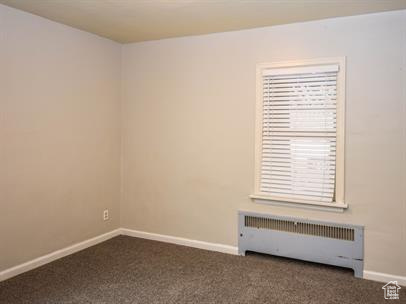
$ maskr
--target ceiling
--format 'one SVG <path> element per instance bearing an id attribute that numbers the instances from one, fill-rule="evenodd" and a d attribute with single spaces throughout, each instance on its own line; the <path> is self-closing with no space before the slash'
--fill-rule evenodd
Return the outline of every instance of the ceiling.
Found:
<path id="1" fill-rule="evenodd" d="M 0 0 L 1 3 L 77 28 L 123 43 L 135 42 L 183 36 L 195 35 L 236 30 L 321 19 L 342 16 L 346 16 L 406 8 L 406 0 Z"/>

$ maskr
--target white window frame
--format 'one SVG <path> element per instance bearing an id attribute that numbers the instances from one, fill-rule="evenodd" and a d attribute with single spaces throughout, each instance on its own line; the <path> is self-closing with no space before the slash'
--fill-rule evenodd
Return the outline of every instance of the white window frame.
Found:
<path id="1" fill-rule="evenodd" d="M 257 64 L 256 79 L 256 114 L 255 137 L 255 171 L 254 194 L 249 196 L 260 203 L 275 203 L 278 205 L 286 203 L 291 205 L 303 207 L 304 206 L 318 206 L 322 208 L 343 210 L 349 207 L 345 202 L 344 197 L 344 173 L 345 165 L 344 161 L 345 145 L 345 87 L 346 61 L 345 57 L 337 57 L 335 58 L 324 58 L 305 60 L 268 63 L 263 63 Z M 335 193 L 335 201 L 331 203 L 317 202 L 304 200 L 276 197 L 261 193 L 260 188 L 260 178 L 262 155 L 262 145 L 263 93 L 263 89 L 262 85 L 263 77 L 263 71 L 269 69 L 300 67 L 314 67 L 334 64 L 339 65 L 339 70 L 337 76 L 337 109 L 336 132 L 336 150 Z"/>

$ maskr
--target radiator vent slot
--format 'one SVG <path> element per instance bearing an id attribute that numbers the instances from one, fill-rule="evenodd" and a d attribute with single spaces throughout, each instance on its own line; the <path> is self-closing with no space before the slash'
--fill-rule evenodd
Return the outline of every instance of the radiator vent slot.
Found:
<path id="1" fill-rule="evenodd" d="M 264 229 L 274 230 L 314 236 L 330 238 L 342 240 L 354 241 L 354 229 L 350 228 L 333 226 L 310 223 L 277 219 L 273 218 L 268 218 L 252 216 L 245 216 L 245 227 L 259 228 Z"/>

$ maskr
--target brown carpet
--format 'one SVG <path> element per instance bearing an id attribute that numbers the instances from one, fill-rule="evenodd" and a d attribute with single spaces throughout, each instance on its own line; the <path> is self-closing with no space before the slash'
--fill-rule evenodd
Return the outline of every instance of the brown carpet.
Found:
<path id="1" fill-rule="evenodd" d="M 264 255 L 252 254 L 242 257 L 124 236 L 120 236 L 16 277 L 0 283 L 0 304 L 22 303 L 39 304 L 96 303 L 272 303 L 388 303 L 383 297 L 382 283 L 354 278 L 351 270 Z M 392 300 L 391 303 L 406 303 L 406 288 L 401 288 L 400 300 Z"/>

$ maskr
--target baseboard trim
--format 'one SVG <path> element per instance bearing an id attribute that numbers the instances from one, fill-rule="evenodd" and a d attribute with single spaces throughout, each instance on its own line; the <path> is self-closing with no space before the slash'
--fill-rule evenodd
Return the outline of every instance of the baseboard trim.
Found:
<path id="1" fill-rule="evenodd" d="M 216 243 L 207 242 L 172 236 L 146 232 L 124 228 L 120 228 L 95 237 L 72 245 L 16 266 L 7 269 L 0 272 L 0 282 L 23 273 L 41 266 L 66 256 L 87 248 L 105 241 L 119 235 L 123 235 L 158 241 L 196 248 L 212 251 L 235 255 L 238 255 L 238 247 Z M 406 286 L 406 277 L 366 270 L 362 273 L 364 279 L 387 283 L 390 281 L 397 281 L 398 284 Z"/>
<path id="2" fill-rule="evenodd" d="M 391 281 L 397 281 L 399 285 L 401 285 L 406 286 L 406 276 L 401 276 L 383 273 L 365 270 L 364 270 L 363 274 L 363 278 L 365 279 L 374 281 L 387 283 Z"/>
<path id="3" fill-rule="evenodd" d="M 207 242 L 178 237 L 171 236 L 167 235 L 158 234 L 135 230 L 123 228 L 121 230 L 121 234 L 129 236 L 158 241 L 196 248 L 224 253 L 238 255 L 238 248 L 234 246 L 227 245 L 216 243 Z"/>
<path id="4" fill-rule="evenodd" d="M 106 233 L 92 238 L 72 245 L 37 258 L 19 265 L 10 268 L 0 272 L 0 282 L 23 273 L 41 266 L 66 256 L 82 250 L 97 244 L 103 242 L 116 236 L 120 235 L 120 229 L 116 229 Z"/>

